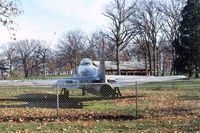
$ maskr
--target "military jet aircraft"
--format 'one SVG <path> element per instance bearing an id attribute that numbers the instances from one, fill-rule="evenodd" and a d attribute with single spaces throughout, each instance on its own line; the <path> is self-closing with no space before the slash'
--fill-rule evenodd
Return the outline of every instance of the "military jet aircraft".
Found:
<path id="1" fill-rule="evenodd" d="M 187 78 L 184 76 L 164 76 L 160 77 L 150 76 L 132 76 L 112 75 L 105 75 L 105 63 L 104 58 L 100 57 L 100 63 L 99 67 L 95 66 L 90 59 L 86 58 L 83 58 L 80 63 L 77 73 L 75 77 L 62 79 L 57 80 L 56 84 L 59 88 L 63 88 L 61 92 L 65 94 L 67 96 L 69 96 L 69 92 L 68 89 L 73 88 L 77 88 L 82 89 L 82 94 L 85 95 L 85 92 L 91 93 L 97 95 L 105 97 L 116 97 L 121 96 L 120 92 L 119 87 L 130 85 L 134 85 L 136 82 L 140 84 L 142 83 L 151 82 L 158 82 L 170 80 L 180 79 Z"/>
<path id="2" fill-rule="evenodd" d="M 69 93 L 67 89 L 74 88 L 78 88 L 82 89 L 82 93 L 84 96 L 85 92 L 88 92 L 97 95 L 103 96 L 105 97 L 114 96 L 116 92 L 114 91 L 116 91 L 111 84 L 109 84 L 105 78 L 105 75 L 103 71 L 106 71 L 101 69 L 105 68 L 101 65 L 105 65 L 101 62 L 99 67 L 95 66 L 89 58 L 83 58 L 81 61 L 79 66 L 78 67 L 77 73 L 75 77 L 62 79 L 57 80 L 57 82 L 56 84 L 58 87 L 64 89 L 61 91 L 65 93 L 64 94 L 68 96 L 68 92 Z"/>
<path id="3" fill-rule="evenodd" d="M 34 85 L 45 86 L 52 85 L 55 87 L 62 88 L 61 94 L 65 94 L 67 98 L 69 95 L 69 89 L 76 88 L 81 89 L 84 96 L 86 92 L 97 95 L 105 97 L 116 97 L 121 96 L 121 94 L 119 88 L 120 87 L 130 85 L 134 85 L 137 81 L 137 83 L 158 82 L 177 79 L 182 79 L 187 77 L 183 76 L 170 76 L 166 77 L 166 76 L 161 77 L 147 76 L 130 76 L 110 75 L 105 75 L 105 65 L 104 54 L 104 50 L 103 46 L 100 50 L 100 63 L 99 67 L 95 66 L 89 58 L 83 58 L 81 61 L 79 67 L 78 65 L 77 73 L 74 77 L 68 78 L 49 80 L 26 80 L 8 81 L 4 81 L 0 82 L 3 86 L 3 84 L 7 84 L 11 85 L 11 84 L 15 85 L 17 82 L 17 85 L 31 85 L 36 86 Z"/>

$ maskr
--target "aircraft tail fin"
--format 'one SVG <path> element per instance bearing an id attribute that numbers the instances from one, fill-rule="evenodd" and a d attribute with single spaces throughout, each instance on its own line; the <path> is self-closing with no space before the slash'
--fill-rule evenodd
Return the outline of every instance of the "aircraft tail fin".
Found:
<path id="1" fill-rule="evenodd" d="M 99 74 L 101 82 L 104 83 L 106 82 L 105 73 L 105 57 L 104 56 L 105 52 L 104 48 L 104 44 L 103 44 L 100 49 L 100 59 L 99 70 Z"/>

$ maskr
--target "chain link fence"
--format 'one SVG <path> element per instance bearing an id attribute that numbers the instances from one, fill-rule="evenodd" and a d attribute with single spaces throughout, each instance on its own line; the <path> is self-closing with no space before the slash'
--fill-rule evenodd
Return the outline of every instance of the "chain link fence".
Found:
<path id="1" fill-rule="evenodd" d="M 115 114 L 115 117 L 122 116 L 126 116 L 134 118 L 140 117 L 138 113 L 139 108 L 138 101 L 140 101 L 140 97 L 146 97 L 145 93 L 142 92 L 145 90 L 150 90 L 155 91 L 171 89 L 179 89 L 190 90 L 194 89 L 194 93 L 196 93 L 197 97 L 200 96 L 199 91 L 196 92 L 195 89 L 200 87 L 200 82 L 197 82 L 189 80 L 177 80 L 158 82 L 153 82 L 147 83 L 144 81 L 136 81 L 124 83 L 112 83 L 108 84 L 102 83 L 68 83 L 64 85 L 55 85 L 55 81 L 44 81 L 26 80 L 22 81 L 18 80 L 12 81 L 1 81 L 0 88 L 0 118 L 8 120 L 13 117 L 18 118 L 22 116 L 27 119 L 33 118 L 44 119 L 50 119 L 55 117 L 62 117 L 68 119 L 77 117 L 81 117 L 84 113 L 88 114 L 87 118 L 93 113 L 100 114 L 104 113 L 110 115 L 111 114 Z M 129 105 L 126 108 L 125 105 Z"/>

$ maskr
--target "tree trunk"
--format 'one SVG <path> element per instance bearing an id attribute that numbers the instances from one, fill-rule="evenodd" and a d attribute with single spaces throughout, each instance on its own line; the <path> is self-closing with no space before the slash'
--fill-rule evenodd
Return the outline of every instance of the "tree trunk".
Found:
<path id="1" fill-rule="evenodd" d="M 199 68 L 200 67 L 196 66 L 195 73 L 195 78 L 199 78 Z"/>
<path id="2" fill-rule="evenodd" d="M 162 70 L 163 68 L 162 75 L 163 76 L 165 76 L 165 59 L 163 59 L 163 66 Z"/>
<path id="3" fill-rule="evenodd" d="M 148 54 L 149 59 L 148 57 L 149 61 L 149 66 L 150 76 L 152 76 L 152 62 L 151 53 L 150 46 L 149 45 L 151 44 L 147 44 L 148 48 L 147 46 Z"/>
<path id="4" fill-rule="evenodd" d="M 24 70 L 25 78 L 28 77 L 28 71 L 27 64 L 24 64 Z"/>
<path id="5" fill-rule="evenodd" d="M 175 72 L 174 67 L 175 69 L 174 64 L 175 56 L 174 58 L 175 54 L 174 56 L 175 50 L 174 52 L 174 47 L 172 45 L 172 55 L 171 68 L 170 75 L 174 74 L 175 76 Z"/>
<path id="6" fill-rule="evenodd" d="M 189 70 L 189 78 L 193 77 L 191 76 L 193 75 L 191 70 Z"/>
<path id="7" fill-rule="evenodd" d="M 3 70 L 1 68 L 1 75 L 2 79 L 4 79 Z"/>
<path id="8" fill-rule="evenodd" d="M 25 79 L 27 76 L 28 78 L 28 67 L 25 59 L 23 62 L 24 70 Z"/>
<path id="9" fill-rule="evenodd" d="M 160 65 L 159 58 L 158 47 L 156 50 L 156 56 L 157 60 L 156 67 L 157 71 L 156 76 L 159 76 L 159 72 L 160 68 L 159 70 Z"/>
<path id="10" fill-rule="evenodd" d="M 38 65 L 38 61 L 37 59 L 35 63 L 36 65 L 35 64 L 36 68 L 35 67 L 36 71 L 36 76 L 39 77 L 39 70 Z"/>
<path id="11" fill-rule="evenodd" d="M 121 75 L 120 70 L 119 63 L 120 65 L 119 56 L 119 46 L 117 46 L 116 51 L 116 59 L 117 71 L 117 75 Z"/>
<path id="12" fill-rule="evenodd" d="M 156 76 L 156 47 L 154 43 L 153 46 L 153 71 L 154 71 L 153 75 Z"/>
<path id="13" fill-rule="evenodd" d="M 34 67 L 32 63 L 29 71 L 29 75 L 32 76 L 34 75 L 34 71 L 33 73 L 34 69 L 33 71 Z"/>
<path id="14" fill-rule="evenodd" d="M 147 54 L 147 50 L 145 50 L 145 64 L 146 76 L 148 73 L 148 65 Z"/>
<path id="15" fill-rule="evenodd" d="M 43 78 L 46 78 L 46 64 L 47 63 L 43 62 Z"/>

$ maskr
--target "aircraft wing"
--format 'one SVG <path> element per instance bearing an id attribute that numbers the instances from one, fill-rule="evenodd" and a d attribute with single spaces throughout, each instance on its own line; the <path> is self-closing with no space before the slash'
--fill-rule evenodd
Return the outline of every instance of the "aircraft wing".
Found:
<path id="1" fill-rule="evenodd" d="M 56 81 L 55 86 L 59 87 L 60 88 L 67 88 L 65 89 L 74 88 L 79 88 L 80 86 L 79 84 L 87 83 L 91 83 L 100 81 L 100 78 L 99 77 L 85 76 L 81 76 L 77 77 L 67 78 L 57 79 L 57 83 Z"/>
<path id="2" fill-rule="evenodd" d="M 77 84 L 84 83 L 92 83 L 93 81 L 97 81 L 101 80 L 97 77 L 92 77 L 87 76 L 83 77 L 79 77 L 63 78 L 51 79 L 41 80 L 43 79 L 35 80 L 4 80 L 0 81 L 0 86 L 39 86 L 46 87 L 50 87 L 54 86 L 52 87 L 65 88 L 77 88 L 80 86 Z"/>
<path id="3" fill-rule="evenodd" d="M 139 84 L 153 82 L 159 82 L 166 81 L 175 80 L 187 78 L 187 77 L 183 75 L 177 76 L 157 76 L 159 77 L 153 76 L 130 76 L 126 75 L 128 76 L 118 75 L 106 75 L 106 79 L 115 87 L 121 87 L 129 85 L 135 85 L 137 81 L 137 84 Z"/>
<path id="4" fill-rule="evenodd" d="M 42 80 L 6 80 L 0 81 L 0 86 L 44 86 L 42 87 L 49 86 L 54 86 L 54 87 L 70 89 L 71 88 L 80 88 L 80 84 L 87 83 L 97 83 L 101 80 L 100 79 L 99 77 L 88 77 L 83 76 L 85 77 L 81 77 L 63 78 L 54 79 Z M 187 78 L 186 76 L 161 76 L 157 77 L 153 76 L 131 76 L 113 75 L 106 75 L 106 79 L 108 80 L 108 83 L 115 87 L 121 87 L 129 85 L 135 85 L 135 83 L 139 84 L 153 82 L 160 82 L 164 81 L 177 80 Z"/>

